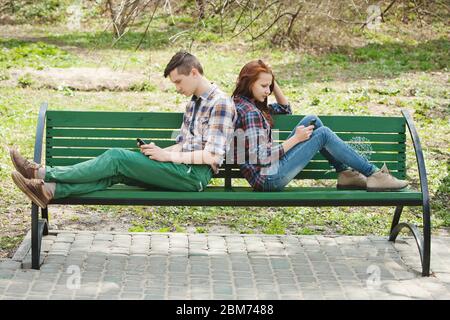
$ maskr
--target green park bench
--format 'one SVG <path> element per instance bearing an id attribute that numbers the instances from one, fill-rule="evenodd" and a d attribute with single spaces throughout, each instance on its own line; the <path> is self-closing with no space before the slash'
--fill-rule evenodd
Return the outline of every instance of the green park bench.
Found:
<path id="1" fill-rule="evenodd" d="M 371 144 L 370 161 L 380 167 L 385 161 L 393 175 L 401 179 L 406 178 L 406 126 L 408 127 L 414 147 L 420 179 L 420 191 L 412 188 L 396 192 L 374 192 L 346 190 L 338 190 L 334 187 L 306 187 L 288 186 L 281 192 L 255 192 L 249 187 L 233 186 L 233 179 L 242 178 L 237 165 L 224 164 L 215 178 L 222 178 L 223 184 L 219 185 L 209 186 L 202 192 L 181 192 L 116 185 L 106 190 L 51 201 L 49 205 L 121 205 L 184 206 L 244 206 L 276 207 L 299 206 L 394 206 L 395 210 L 389 237 L 389 241 L 395 241 L 400 231 L 405 227 L 411 231 L 417 243 L 422 264 L 422 276 L 430 276 L 431 231 L 429 197 L 424 159 L 419 139 L 411 117 L 405 109 L 402 117 L 350 116 L 321 116 L 322 122 L 346 141 L 358 141 L 363 144 Z M 109 148 L 125 148 L 137 151 L 136 137 L 151 140 L 162 148 L 174 144 L 174 130 L 178 131 L 182 122 L 182 113 L 152 112 L 55 111 L 47 109 L 47 103 L 40 107 L 34 154 L 34 162 L 41 163 L 45 143 L 45 165 L 50 166 L 72 165 L 100 155 Z M 48 207 L 42 210 L 39 218 L 39 207 L 33 204 L 32 209 L 31 247 L 32 269 L 39 269 L 41 261 L 40 256 L 42 236 L 48 234 Z M 295 179 L 336 179 L 336 175 L 322 156 L 319 153 Z M 279 140 L 284 140 L 302 117 L 301 115 L 279 115 L 274 117 L 274 132 L 278 130 Z M 416 225 L 399 221 L 404 206 L 423 206 L 423 236 Z"/>

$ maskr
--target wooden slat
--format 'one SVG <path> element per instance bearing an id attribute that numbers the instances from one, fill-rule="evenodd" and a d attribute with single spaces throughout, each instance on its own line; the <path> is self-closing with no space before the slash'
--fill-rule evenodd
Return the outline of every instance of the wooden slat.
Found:
<path id="1" fill-rule="evenodd" d="M 370 156 L 369 160 L 372 161 L 397 161 L 404 162 L 406 158 L 405 153 L 383 153 L 380 152 L 376 153 L 372 153 Z M 324 156 L 319 153 L 311 160 L 327 160 Z"/>
<path id="2" fill-rule="evenodd" d="M 74 128 L 78 127 L 83 128 L 140 128 L 179 129 L 182 123 L 183 113 L 163 112 L 116 112 L 76 111 L 53 111 L 49 110 L 47 113 L 47 128 L 59 127 Z"/>
<path id="3" fill-rule="evenodd" d="M 139 137 L 144 138 L 161 138 L 166 139 L 175 138 L 179 131 L 178 129 L 174 130 L 170 130 L 154 129 L 150 130 L 136 129 L 132 130 L 126 129 L 87 129 L 83 128 L 71 129 L 63 128 L 65 129 L 47 129 L 46 133 L 48 138 L 62 138 L 73 137 L 77 138 L 82 137 L 117 138 L 135 138 Z M 405 134 L 369 134 L 347 133 L 337 133 L 338 136 L 345 141 L 349 141 L 356 138 L 368 139 L 367 143 L 378 142 L 405 142 L 406 136 Z M 274 141 L 283 141 L 287 139 L 290 133 L 291 132 L 277 132 L 273 130 L 274 137 Z"/>
<path id="4" fill-rule="evenodd" d="M 320 177 L 326 172 L 327 172 L 333 169 L 330 166 L 327 162 L 310 162 L 303 170 L 302 172 L 309 172 L 309 174 L 317 173 Z M 81 162 L 88 160 L 93 158 L 49 158 L 47 165 L 53 166 L 62 165 L 68 165 L 68 163 L 73 164 Z M 404 171 L 405 167 L 403 163 L 391 162 L 387 163 L 388 168 L 392 171 Z M 230 174 L 230 177 L 235 178 L 241 178 L 242 176 L 239 169 L 233 169 Z M 225 170 L 221 169 L 216 177 L 225 177 Z M 380 168 L 385 162 L 373 162 L 373 164 Z M 301 178 L 301 173 L 298 177 Z M 332 171 L 328 174 L 334 173 Z"/>
<path id="5" fill-rule="evenodd" d="M 376 153 L 372 153 L 369 160 L 372 161 L 397 161 L 404 162 L 406 158 L 406 156 L 404 152 L 398 153 L 384 153 L 378 152 Z M 312 159 L 315 160 L 326 160 L 324 156 L 320 154 L 318 154 Z"/>
<path id="6" fill-rule="evenodd" d="M 94 147 L 111 148 L 116 147 L 127 148 L 131 148 L 136 146 L 136 139 L 64 139 L 49 138 L 47 141 L 47 147 Z M 396 152 L 405 152 L 405 143 L 373 143 L 369 145 L 373 151 Z M 152 141 L 159 146 L 163 148 L 174 144 L 176 140 L 165 140 L 153 139 Z"/>
<path id="7" fill-rule="evenodd" d="M 335 132 L 361 132 L 365 133 L 374 132 L 372 133 L 381 132 L 389 132 L 387 133 L 405 132 L 405 119 L 402 117 L 386 117 L 364 116 L 319 116 L 325 126 L 327 126 Z M 304 117 L 300 115 L 274 115 L 274 128 L 284 131 L 291 131 L 299 122 Z"/>
<path id="8" fill-rule="evenodd" d="M 47 139 L 47 147 L 84 147 L 107 148 L 135 148 L 137 145 L 135 139 L 72 139 Z M 152 141 L 157 145 L 163 148 L 175 144 L 175 140 L 163 140 L 153 139 Z"/>
<path id="9" fill-rule="evenodd" d="M 407 136 L 403 133 L 387 134 L 377 134 L 347 133 L 336 133 L 340 138 L 345 141 L 349 141 L 356 138 L 360 138 L 367 139 L 369 143 L 376 142 L 405 142 Z M 287 139 L 291 132 L 279 131 L 281 132 L 273 132 L 274 141 L 283 141 Z"/>
<path id="10" fill-rule="evenodd" d="M 132 130 L 120 129 L 116 130 L 106 129 L 79 129 L 47 129 L 47 137 L 49 138 L 60 137 L 58 138 L 71 137 L 88 137 L 111 138 L 141 138 L 146 139 L 153 138 L 174 139 L 179 132 L 179 130 L 163 130 L 159 129 L 153 130 Z"/>
<path id="11" fill-rule="evenodd" d="M 306 170 L 320 170 L 325 171 L 334 170 L 327 161 L 312 161 L 308 163 L 308 165 L 303 169 Z M 404 170 L 405 168 L 405 164 L 404 162 L 381 162 L 371 161 L 371 163 L 378 167 L 382 167 L 384 163 L 386 163 L 389 168 L 389 169 L 396 170 Z M 235 166 L 229 166 L 231 167 L 233 171 L 239 171 L 239 166 L 237 165 Z M 225 171 L 225 167 L 221 167 L 223 168 L 220 168 L 219 172 Z"/>
<path id="12" fill-rule="evenodd" d="M 75 156 L 68 158 L 61 157 L 55 158 L 51 158 L 48 154 L 46 160 L 46 165 L 51 166 L 66 166 L 75 164 L 89 159 L 85 158 L 80 158 L 79 154 Z M 404 165 L 404 160 L 405 154 L 391 154 L 387 153 L 383 154 L 379 153 L 371 156 L 372 162 L 381 163 L 386 162 L 388 165 L 397 163 L 397 161 Z M 96 156 L 98 156 L 108 149 L 101 149 L 103 150 L 95 149 L 90 149 L 98 151 L 90 151 L 91 155 L 85 156 L 90 158 Z M 319 155 L 315 157 L 314 156 L 313 160 L 325 160 L 322 155 Z M 137 152 L 137 149 L 133 150 Z M 238 166 L 235 167 L 238 168 Z"/>
<path id="13" fill-rule="evenodd" d="M 260 202 L 267 201 L 272 205 L 277 205 L 285 206 L 288 201 L 320 201 L 319 205 L 323 205 L 323 201 L 337 200 L 340 204 L 343 201 L 369 201 L 372 203 L 388 199 L 394 201 L 416 201 L 417 205 L 421 205 L 422 195 L 419 191 L 409 189 L 393 192 L 369 192 L 362 190 L 338 190 L 332 187 L 291 187 L 287 188 L 282 192 L 255 192 L 249 187 L 234 187 L 229 190 L 222 187 L 208 187 L 202 192 L 177 192 L 162 190 L 149 190 L 137 188 L 128 188 L 120 185 L 106 190 L 93 192 L 66 199 L 53 200 L 51 203 L 70 203 L 70 199 L 99 199 L 104 200 L 108 199 L 115 200 L 140 200 L 144 199 L 158 201 L 166 200 L 166 203 L 183 200 L 190 204 L 194 201 L 201 201 L 198 205 L 208 205 L 208 201 L 226 201 L 230 205 L 238 206 L 242 203 L 252 201 L 256 204 Z"/>
<path id="14" fill-rule="evenodd" d="M 328 174 L 326 170 L 307 170 L 306 168 L 300 172 L 294 179 L 334 179 L 338 178 L 336 172 L 332 171 L 328 172 Z M 241 171 L 232 171 L 230 174 L 231 178 L 243 178 L 243 177 L 240 172 Z M 390 173 L 403 176 L 404 175 L 404 171 L 403 170 L 399 171 L 393 169 Z M 219 178 L 224 177 L 222 174 Z M 391 166 L 388 167 L 391 168 Z"/>
<path id="15" fill-rule="evenodd" d="M 86 112 L 82 111 L 53 111 L 49 110 L 47 113 L 47 127 L 115 128 L 155 128 L 178 129 L 181 125 L 183 113 L 161 112 L 98 112 L 90 111 Z M 405 132 L 405 121 L 403 117 L 386 117 L 364 116 L 320 116 L 322 122 L 336 132 L 363 132 L 367 133 L 372 132 Z M 289 131 L 293 129 L 303 117 L 302 115 L 274 115 L 275 129 Z"/>

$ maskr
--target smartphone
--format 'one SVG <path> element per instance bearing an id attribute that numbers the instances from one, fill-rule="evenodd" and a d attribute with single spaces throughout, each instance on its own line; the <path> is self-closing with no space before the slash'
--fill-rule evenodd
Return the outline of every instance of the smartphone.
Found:
<path id="1" fill-rule="evenodd" d="M 138 138 L 136 139 L 137 141 L 139 146 L 141 146 L 145 144 L 149 144 L 147 142 L 142 139 Z"/>
<path id="2" fill-rule="evenodd" d="M 318 119 L 314 119 L 310 121 L 308 126 L 312 126 L 311 125 L 315 126 L 315 124 L 317 120 Z"/>

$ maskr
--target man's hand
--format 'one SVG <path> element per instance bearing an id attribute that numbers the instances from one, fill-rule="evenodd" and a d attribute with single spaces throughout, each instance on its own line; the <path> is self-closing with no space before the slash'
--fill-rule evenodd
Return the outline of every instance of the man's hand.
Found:
<path id="1" fill-rule="evenodd" d="M 150 158 L 150 159 L 161 162 L 167 162 L 172 161 L 171 158 L 171 153 L 157 146 L 152 142 L 152 143 L 145 145 L 140 146 L 141 152 L 142 153 Z"/>

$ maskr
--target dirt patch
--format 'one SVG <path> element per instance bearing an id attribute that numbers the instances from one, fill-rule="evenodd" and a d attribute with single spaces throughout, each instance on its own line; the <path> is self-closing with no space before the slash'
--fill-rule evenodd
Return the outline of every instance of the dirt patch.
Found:
<path id="1" fill-rule="evenodd" d="M 126 91 L 138 88 L 150 77 L 138 72 L 115 71 L 105 67 L 99 68 L 74 67 L 72 68 L 46 68 L 42 70 L 36 70 L 31 68 L 19 69 L 14 69 L 9 71 L 9 79 L 1 82 L 6 86 L 16 86 L 27 85 L 36 88 L 49 88 L 59 90 L 63 90 L 66 88 L 73 90 L 86 91 L 100 91 L 104 90 L 113 91 Z M 161 81 L 156 81 L 156 86 Z"/>
<path id="2" fill-rule="evenodd" d="M 55 230 L 73 230 L 96 231 L 120 231 L 127 232 L 132 225 L 131 221 L 135 217 L 130 214 L 126 214 L 115 217 L 111 216 L 108 212 L 104 212 L 93 210 L 86 210 L 86 208 L 74 206 L 55 206 L 50 209 L 54 213 L 50 218 L 50 229 Z"/>

